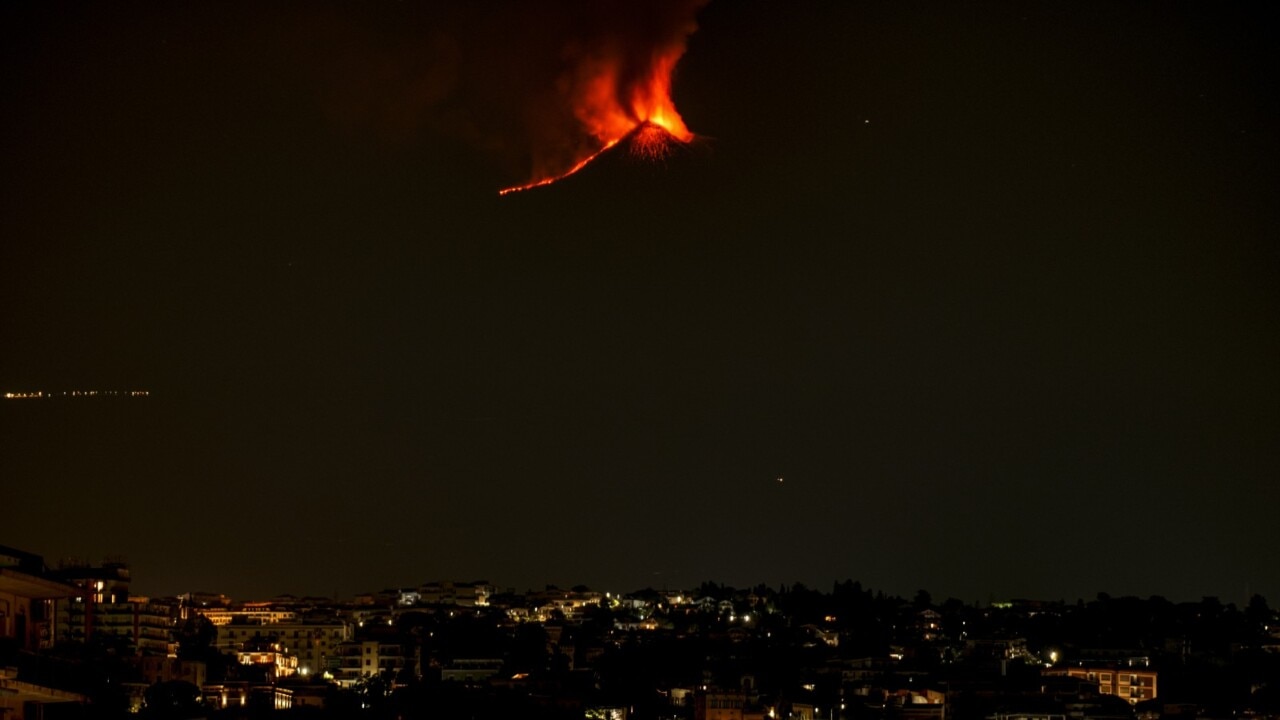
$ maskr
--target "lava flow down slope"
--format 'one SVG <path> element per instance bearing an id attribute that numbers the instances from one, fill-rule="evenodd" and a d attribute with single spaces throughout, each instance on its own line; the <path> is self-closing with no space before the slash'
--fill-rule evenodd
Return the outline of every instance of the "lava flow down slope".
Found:
<path id="1" fill-rule="evenodd" d="M 646 121 L 639 124 L 621 138 L 588 157 L 565 174 L 528 185 L 501 191 L 503 195 L 545 187 L 561 182 L 582 189 L 589 185 L 598 186 L 601 190 L 620 189 L 637 183 L 647 185 L 658 179 L 674 180 L 696 167 L 696 158 L 703 154 L 708 147 L 705 141 L 691 135 L 689 140 L 681 140 L 662 126 Z"/>
<path id="2" fill-rule="evenodd" d="M 535 153 L 533 179 L 527 183 L 500 191 L 501 196 L 547 185 L 574 175 L 603 157 L 623 157 L 657 162 L 669 158 L 695 139 L 671 98 L 672 75 L 686 48 L 688 38 L 697 28 L 694 16 L 703 0 L 672 3 L 667 12 L 646 14 L 641 18 L 650 31 L 641 34 L 642 41 L 621 42 L 618 37 L 602 36 L 590 44 L 567 52 L 568 68 L 557 80 L 558 96 L 569 108 L 583 138 L 576 151 L 566 155 L 555 152 Z"/>

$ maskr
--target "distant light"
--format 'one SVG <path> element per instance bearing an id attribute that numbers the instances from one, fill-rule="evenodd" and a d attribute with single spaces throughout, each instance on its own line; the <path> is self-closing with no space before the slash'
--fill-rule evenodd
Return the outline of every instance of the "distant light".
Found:
<path id="1" fill-rule="evenodd" d="M 65 391 L 55 391 L 5 392 L 3 396 L 6 399 L 39 399 L 96 397 L 100 396 L 115 397 L 149 397 L 149 391 L 143 390 L 73 390 Z"/>

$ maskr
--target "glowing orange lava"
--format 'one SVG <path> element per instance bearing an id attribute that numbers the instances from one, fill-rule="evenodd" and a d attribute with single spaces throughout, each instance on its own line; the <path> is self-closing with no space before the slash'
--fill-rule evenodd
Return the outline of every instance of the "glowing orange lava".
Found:
<path id="1" fill-rule="evenodd" d="M 569 176 L 579 171 L 602 153 L 615 145 L 618 141 L 614 140 L 584 159 L 562 174 L 555 176 L 545 178 L 523 185 L 506 188 L 499 191 L 499 196 L 522 191 L 550 184 Z"/>
<path id="2" fill-rule="evenodd" d="M 551 171 L 526 184 L 501 190 L 502 195 L 550 184 L 574 174 L 639 127 L 631 149 L 638 156 L 658 161 L 670 154 L 672 138 L 680 142 L 690 142 L 694 136 L 677 111 L 670 95 L 672 74 L 685 49 L 686 37 L 697 27 L 691 22 L 679 30 L 672 41 L 654 50 L 641 65 L 626 62 L 606 45 L 574 58 L 572 69 L 561 79 L 561 88 L 584 132 L 595 139 L 597 148 L 584 157 L 574 158 L 567 169 Z"/>
<path id="3" fill-rule="evenodd" d="M 638 129 L 631 145 L 632 154 L 650 160 L 660 160 L 671 154 L 671 139 L 688 143 L 694 137 L 672 106 L 636 121 L 628 116 L 613 116 L 597 127 L 604 128 L 592 133 L 603 143 L 600 148 L 562 173 L 541 178 L 526 184 L 500 190 L 498 195 L 505 195 L 551 184 L 577 173 L 606 151 L 613 147 L 629 133 Z"/>

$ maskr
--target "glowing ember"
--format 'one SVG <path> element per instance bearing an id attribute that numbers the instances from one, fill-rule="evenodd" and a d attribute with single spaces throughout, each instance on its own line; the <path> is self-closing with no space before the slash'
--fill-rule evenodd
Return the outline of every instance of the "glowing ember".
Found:
<path id="1" fill-rule="evenodd" d="M 503 195 L 549 184 L 576 173 L 605 151 L 631 133 L 630 151 L 633 156 L 651 160 L 660 160 L 670 156 L 674 143 L 687 143 L 694 137 L 677 111 L 670 95 L 672 75 L 677 63 L 685 51 L 687 38 L 696 28 L 692 18 L 692 10 L 702 3 L 689 4 L 690 12 L 687 21 L 672 29 L 670 36 L 641 59 L 624 57 L 609 41 L 589 50 L 580 50 L 570 58 L 571 70 L 561 78 L 561 88 L 583 130 L 596 140 L 596 149 L 574 159 L 571 164 L 546 171 L 529 183 L 499 191 Z"/>

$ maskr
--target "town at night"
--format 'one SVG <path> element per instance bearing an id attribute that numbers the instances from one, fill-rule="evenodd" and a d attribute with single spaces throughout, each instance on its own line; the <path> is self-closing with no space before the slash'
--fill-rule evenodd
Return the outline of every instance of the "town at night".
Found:
<path id="1" fill-rule="evenodd" d="M 1271 717 L 1280 711 L 1280 617 L 1259 594 L 1240 605 L 1214 597 L 1178 602 L 1157 596 L 1056 600 L 1004 598 L 979 602 L 934 598 L 926 589 L 901 598 L 848 579 L 820 589 L 798 583 L 737 588 L 706 580 L 695 588 L 646 588 L 621 592 L 578 586 L 517 590 L 487 581 L 431 581 L 337 598 L 289 595 L 249 599 L 201 590 L 164 598 L 135 594 L 129 565 L 118 559 L 49 568 L 37 554 L 0 546 L 0 601 L 5 613 L 1 709 L 43 717 L 375 717 L 545 718 L 549 720 L 677 720 L 1035 718 Z"/>
<path id="2" fill-rule="evenodd" d="M 0 2 L 0 575 L 0 720 L 313 717 L 466 720 L 1280 720 L 1280 285 L 1280 12 L 1264 3 L 1133 0 L 412 0 L 162 3 Z"/>

